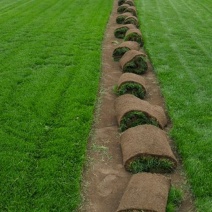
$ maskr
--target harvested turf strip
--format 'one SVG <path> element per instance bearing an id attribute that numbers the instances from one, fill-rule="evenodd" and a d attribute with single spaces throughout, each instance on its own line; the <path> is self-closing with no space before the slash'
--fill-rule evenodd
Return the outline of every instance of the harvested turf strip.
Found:
<path id="1" fill-rule="evenodd" d="M 134 2 L 131 0 L 126 0 L 125 3 L 126 4 L 130 5 L 131 6 L 135 6 Z"/>
<path id="2" fill-rule="evenodd" d="M 123 131 L 129 128 L 139 125 L 147 124 L 151 124 L 163 128 L 165 127 L 167 123 L 167 119 L 163 109 L 159 106 L 150 104 L 149 102 L 140 99 L 130 94 L 126 94 L 118 97 L 115 102 L 115 109 L 116 115 L 120 130 Z"/>
<path id="3" fill-rule="evenodd" d="M 136 26 L 137 27 L 139 27 L 139 23 L 138 19 L 134 16 L 133 15 L 131 16 L 126 17 L 123 23 L 126 24 L 132 24 Z"/>
<path id="4" fill-rule="evenodd" d="M 130 6 L 128 7 L 123 11 L 126 12 L 130 12 L 132 15 L 137 17 L 137 15 L 136 8 L 134 6 Z"/>
<path id="5" fill-rule="evenodd" d="M 130 29 L 136 29 L 135 25 L 131 24 L 125 24 L 123 25 L 122 25 L 115 29 L 114 34 L 115 37 L 121 39 L 123 39 L 125 36 L 126 32 Z"/>
<path id="6" fill-rule="evenodd" d="M 166 210 L 166 206 L 171 183 L 170 179 L 162 175 L 158 174 L 144 173 L 139 173 L 141 174 L 136 174 L 132 176 L 130 181 L 122 197 L 121 201 L 117 210 L 117 212 L 124 212 L 143 211 L 148 212 L 165 212 Z"/>
<path id="7" fill-rule="evenodd" d="M 130 50 L 126 52 L 120 60 L 120 64 L 123 72 L 135 73 L 136 74 L 140 75 L 146 72 L 148 68 L 147 61 L 147 56 L 143 53 L 139 51 L 134 50 Z"/>
<path id="8" fill-rule="evenodd" d="M 117 10 L 118 13 L 124 13 L 127 8 L 130 7 L 129 4 L 124 4 L 120 6 L 119 6 Z M 131 13 L 131 12 L 130 11 L 130 13 Z"/>
<path id="9" fill-rule="evenodd" d="M 139 29 L 129 29 L 126 33 L 124 40 L 127 41 L 135 41 L 139 43 L 141 47 L 142 46 L 143 46 L 144 43 L 143 42 L 142 35 Z"/>
<path id="10" fill-rule="evenodd" d="M 157 127 L 150 125 L 141 125 L 129 129 L 124 132 L 121 136 L 121 144 L 123 159 L 123 163 L 126 169 L 132 173 L 145 172 L 169 173 L 175 169 L 177 165 L 177 161 L 173 153 L 169 144 L 168 138 L 165 132 Z"/>
<path id="11" fill-rule="evenodd" d="M 122 74 L 118 82 L 117 91 L 116 90 L 117 95 L 130 94 L 131 94 L 137 97 L 142 99 L 145 97 L 146 91 L 146 86 L 145 79 L 141 76 L 131 73 L 126 73 Z"/>
<path id="12" fill-rule="evenodd" d="M 116 17 L 116 23 L 119 24 L 123 24 L 126 18 L 132 16 L 132 14 L 127 12 L 128 13 L 125 13 L 121 14 Z"/>
<path id="13" fill-rule="evenodd" d="M 140 49 L 140 45 L 136 42 L 130 41 L 125 41 L 127 42 L 122 42 L 118 47 L 114 49 L 113 53 L 113 57 L 115 61 L 119 61 L 126 52 L 130 50 L 138 50 Z"/>

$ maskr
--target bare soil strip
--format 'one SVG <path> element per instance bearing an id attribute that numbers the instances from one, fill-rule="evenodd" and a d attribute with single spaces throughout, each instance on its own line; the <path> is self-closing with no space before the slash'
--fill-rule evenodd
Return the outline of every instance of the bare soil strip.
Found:
<path id="1" fill-rule="evenodd" d="M 113 212 L 117 210 L 123 195 L 132 175 L 126 171 L 123 165 L 120 141 L 120 133 L 118 129 L 118 125 L 115 114 L 114 103 L 117 97 L 113 91 L 114 85 L 117 85 L 122 73 L 119 63 L 114 61 L 112 56 L 114 50 L 123 40 L 114 37 L 114 33 L 115 29 L 120 26 L 116 22 L 118 2 L 114 1 L 113 10 L 110 17 L 105 34 L 105 38 L 103 43 L 102 62 L 102 76 L 100 85 L 99 104 L 95 116 L 95 122 L 93 130 L 88 146 L 88 163 L 84 173 L 83 188 L 83 195 L 84 201 L 79 211 L 94 212 Z M 173 142 L 169 140 L 170 145 L 178 160 L 178 167 L 172 175 L 165 174 L 171 178 L 171 182 L 173 186 L 181 187 L 184 191 L 184 199 L 179 211 L 184 212 L 195 211 L 192 202 L 192 198 L 188 191 L 189 190 L 184 177 L 180 163 L 180 159 L 177 155 Z M 166 109 L 163 97 L 161 95 L 157 80 L 152 69 L 151 64 L 148 63 L 148 69 L 146 73 L 142 75 L 145 79 L 147 92 L 145 98 L 145 100 L 152 104 L 160 106 L 165 110 Z M 169 120 L 165 131 L 168 131 L 171 127 L 171 123 Z"/>

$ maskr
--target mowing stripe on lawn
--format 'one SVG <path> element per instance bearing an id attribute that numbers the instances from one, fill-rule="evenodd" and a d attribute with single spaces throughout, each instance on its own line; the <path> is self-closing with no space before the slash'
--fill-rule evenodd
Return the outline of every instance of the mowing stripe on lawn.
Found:
<path id="1" fill-rule="evenodd" d="M 30 1 L 24 0 L 16 1 L 11 0 L 1 2 L 0 7 L 0 41 L 0 58 L 1 62 L 0 75 L 0 157 L 0 211 L 74 211 L 80 202 L 80 185 L 82 169 L 84 163 L 87 140 L 91 126 L 98 87 L 100 71 L 101 44 L 105 28 L 112 6 L 112 0 L 108 1 L 94 0 L 90 1 L 80 0 L 71 1 L 65 0 L 48 0 L 44 1 L 40 0 Z"/>
<path id="2" fill-rule="evenodd" d="M 211 109 L 212 102 L 211 95 L 212 91 L 211 78 L 211 65 L 212 61 L 211 36 L 212 32 L 211 25 L 212 25 L 211 12 L 212 2 L 208 0 L 200 1 L 187 1 L 181 0 L 177 1 L 171 0 L 154 0 L 150 1 L 144 0 L 137 0 L 136 2 L 145 43 L 145 47 L 151 59 L 160 82 L 162 92 L 166 100 L 168 110 L 173 123 L 173 127 L 170 134 L 176 143 L 180 154 L 182 156 L 183 162 L 195 199 L 196 206 L 199 211 L 209 211 L 212 207 L 211 197 L 212 193 L 212 188 L 211 179 L 212 181 L 211 158 L 212 144 L 211 140 L 212 136 L 211 129 L 212 118 Z"/>

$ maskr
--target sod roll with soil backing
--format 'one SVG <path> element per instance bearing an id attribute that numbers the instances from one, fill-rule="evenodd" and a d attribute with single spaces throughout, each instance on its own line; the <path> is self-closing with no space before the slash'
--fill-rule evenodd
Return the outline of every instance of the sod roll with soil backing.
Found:
<path id="1" fill-rule="evenodd" d="M 118 6 L 122 6 L 120 5 L 125 4 L 126 0 L 118 0 Z"/>
<path id="2" fill-rule="evenodd" d="M 137 17 L 137 15 L 136 8 L 134 6 L 130 6 L 128 7 L 123 11 L 126 12 L 130 12 L 132 15 Z"/>
<path id="3" fill-rule="evenodd" d="M 137 27 L 139 27 L 139 22 L 137 18 L 135 16 L 131 15 L 132 16 L 129 16 L 125 18 L 123 23 L 126 24 L 132 24 L 136 26 Z"/>
<path id="4" fill-rule="evenodd" d="M 121 131 L 124 131 L 129 128 L 137 126 L 137 125 L 150 124 L 163 128 L 165 127 L 167 123 L 167 119 L 164 111 L 162 107 L 155 105 L 153 105 L 130 94 L 126 94 L 121 96 L 120 96 L 116 99 L 115 104 L 115 110 L 118 123 Z"/>
<path id="5" fill-rule="evenodd" d="M 145 172 L 168 173 L 172 172 L 177 166 L 177 161 L 173 153 L 169 144 L 168 138 L 165 132 L 157 127 L 150 125 L 141 125 L 134 127 L 127 130 L 121 135 L 121 144 L 123 159 L 123 163 L 126 170 L 132 172 L 132 173 Z"/>
<path id="6" fill-rule="evenodd" d="M 137 42 L 131 41 L 125 41 L 127 42 L 123 42 L 114 49 L 113 53 L 113 57 L 115 61 L 119 61 L 126 52 L 130 50 L 137 50 L 137 52 L 140 48 L 140 46 Z"/>
<path id="7" fill-rule="evenodd" d="M 124 24 L 125 19 L 128 17 L 132 16 L 132 14 L 128 12 L 125 13 L 121 14 L 119 14 L 116 18 L 116 23 L 119 24 Z"/>
<path id="8" fill-rule="evenodd" d="M 122 13 L 124 13 L 127 8 L 131 6 L 128 4 L 122 4 L 122 5 L 118 7 L 117 12 L 121 14 Z M 131 11 L 130 13 L 132 14 Z"/>
<path id="9" fill-rule="evenodd" d="M 124 39 L 126 41 L 134 41 L 139 43 L 141 47 L 144 45 L 143 38 L 142 40 L 142 35 L 139 29 L 129 29 L 126 33 Z"/>
<path id="10" fill-rule="evenodd" d="M 145 97 L 146 91 L 146 84 L 145 79 L 141 76 L 131 73 L 125 73 L 123 74 L 122 74 L 118 82 L 117 93 L 119 95 L 127 94 L 131 94 L 137 97 L 142 99 Z"/>
<path id="11" fill-rule="evenodd" d="M 128 50 L 123 56 L 120 61 L 120 64 L 123 72 L 127 72 L 136 74 L 140 75 L 146 72 L 148 68 L 147 62 L 147 58 L 146 54 L 143 53 L 139 51 L 133 50 Z"/>
<path id="12" fill-rule="evenodd" d="M 123 25 L 122 25 L 115 29 L 114 34 L 115 37 L 121 39 L 123 39 L 125 37 L 126 33 L 129 29 L 136 29 L 135 25 L 131 24 L 125 24 Z"/>
<path id="13" fill-rule="evenodd" d="M 124 212 L 143 211 L 148 212 L 146 211 L 157 212 L 164 212 L 166 211 L 166 207 L 168 196 L 168 195 L 170 188 L 171 180 L 163 175 L 146 173 L 139 173 L 141 174 L 136 174 L 132 176 L 128 185 L 122 197 L 121 201 L 117 210 L 117 212 Z"/>
<path id="14" fill-rule="evenodd" d="M 126 4 L 130 5 L 131 6 L 135 6 L 134 1 L 130 0 L 126 0 L 125 3 Z"/>

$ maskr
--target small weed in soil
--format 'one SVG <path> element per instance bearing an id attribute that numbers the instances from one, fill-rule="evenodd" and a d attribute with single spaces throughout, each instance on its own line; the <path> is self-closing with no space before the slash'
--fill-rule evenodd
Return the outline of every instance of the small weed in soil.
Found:
<path id="1" fill-rule="evenodd" d="M 144 156 L 146 157 L 141 157 L 137 158 L 131 162 L 127 168 L 127 170 L 133 173 L 133 174 L 141 172 L 147 172 L 164 173 L 168 173 L 172 172 L 174 167 L 174 163 L 170 160 L 166 158 L 161 158 L 150 156 Z"/>
<path id="2" fill-rule="evenodd" d="M 146 92 L 144 88 L 138 83 L 132 82 L 125 82 L 127 83 L 123 83 L 118 89 L 117 85 L 114 90 L 116 94 L 120 96 L 120 95 L 127 94 L 131 94 L 141 99 L 144 99 Z"/>
<path id="3" fill-rule="evenodd" d="M 122 132 L 128 129 L 129 128 L 134 127 L 140 125 L 147 124 L 151 124 L 155 126 L 159 127 L 159 125 L 158 121 L 153 118 L 154 117 L 149 117 L 148 115 L 143 112 L 139 111 L 131 111 L 127 113 L 122 117 L 122 119 L 120 123 L 120 131 Z"/>

